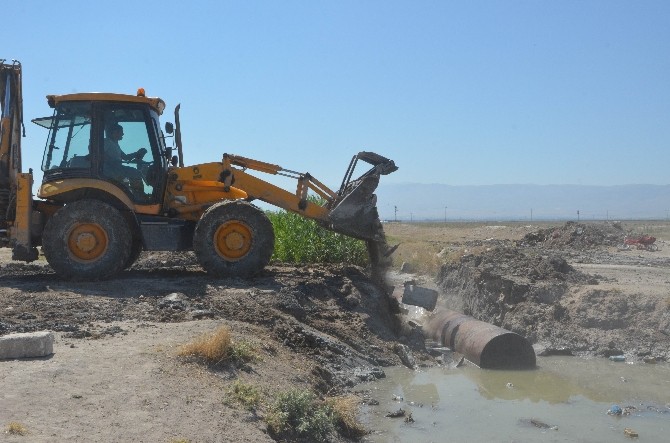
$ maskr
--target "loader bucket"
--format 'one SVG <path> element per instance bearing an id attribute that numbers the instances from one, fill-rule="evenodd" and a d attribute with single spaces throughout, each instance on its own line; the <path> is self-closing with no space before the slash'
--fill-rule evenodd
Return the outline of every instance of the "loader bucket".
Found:
<path id="1" fill-rule="evenodd" d="M 378 185 L 380 176 L 389 174 L 398 169 L 393 161 L 372 152 L 361 152 L 353 157 L 336 198 L 332 204 L 329 216 L 330 227 L 333 231 L 364 240 L 379 242 L 385 241 L 382 226 L 377 212 L 375 191 Z M 358 160 L 364 161 L 374 166 L 358 179 L 350 180 Z"/>

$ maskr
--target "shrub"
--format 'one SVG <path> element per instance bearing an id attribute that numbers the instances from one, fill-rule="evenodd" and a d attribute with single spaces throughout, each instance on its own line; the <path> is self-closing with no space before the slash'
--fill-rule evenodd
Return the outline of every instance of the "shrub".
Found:
<path id="1" fill-rule="evenodd" d="M 278 394 L 270 409 L 268 420 L 269 430 L 276 435 L 285 434 L 293 434 L 314 441 L 325 441 L 330 433 L 335 429 L 335 419 L 332 406 L 327 403 L 319 402 L 313 393 L 307 390 L 295 389 Z"/>

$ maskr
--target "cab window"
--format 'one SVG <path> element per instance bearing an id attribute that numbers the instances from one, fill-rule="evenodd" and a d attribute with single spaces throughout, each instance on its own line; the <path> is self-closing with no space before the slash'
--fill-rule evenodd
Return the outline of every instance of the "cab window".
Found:
<path id="1" fill-rule="evenodd" d="M 77 103 L 67 103 L 57 107 L 52 117 L 32 120 L 37 124 L 50 129 L 41 167 L 42 171 L 47 172 L 59 169 L 90 169 L 91 163 L 90 159 L 91 133 L 91 104 L 87 102 L 79 102 Z"/>

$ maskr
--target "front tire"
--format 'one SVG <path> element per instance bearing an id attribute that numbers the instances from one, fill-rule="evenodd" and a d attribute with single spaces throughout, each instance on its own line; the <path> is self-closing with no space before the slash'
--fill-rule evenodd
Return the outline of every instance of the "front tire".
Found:
<path id="1" fill-rule="evenodd" d="M 209 273 L 218 277 L 249 277 L 261 271 L 269 262 L 274 250 L 274 232 L 272 224 L 266 215 L 258 208 L 246 202 L 240 201 L 225 201 L 211 206 L 202 216 L 195 228 L 193 247 L 197 258 L 202 267 Z"/>
<path id="2" fill-rule="evenodd" d="M 123 267 L 123 269 L 129 269 L 136 262 L 140 255 L 143 250 L 143 245 L 141 239 L 135 238 L 132 241 L 131 250 L 128 258 L 126 262 Z"/>
<path id="3" fill-rule="evenodd" d="M 101 201 L 88 199 L 70 203 L 59 210 L 49 219 L 45 226 L 42 241 L 42 248 L 47 261 L 55 271 L 65 279 L 74 280 L 98 280 L 108 278 L 121 271 L 129 259 L 131 252 L 132 235 L 127 222 L 117 209 Z"/>

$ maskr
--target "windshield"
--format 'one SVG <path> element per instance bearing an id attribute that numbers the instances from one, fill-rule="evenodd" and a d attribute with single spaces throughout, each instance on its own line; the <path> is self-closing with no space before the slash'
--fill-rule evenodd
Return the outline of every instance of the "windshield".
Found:
<path id="1" fill-rule="evenodd" d="M 42 165 L 42 171 L 60 168 L 73 167 L 78 163 L 82 163 L 81 167 L 88 166 L 83 164 L 85 158 L 87 162 L 90 151 L 91 123 L 91 102 L 79 102 L 77 103 L 65 103 L 57 107 L 53 116 L 33 120 L 33 122 L 50 130 L 45 149 Z"/>

